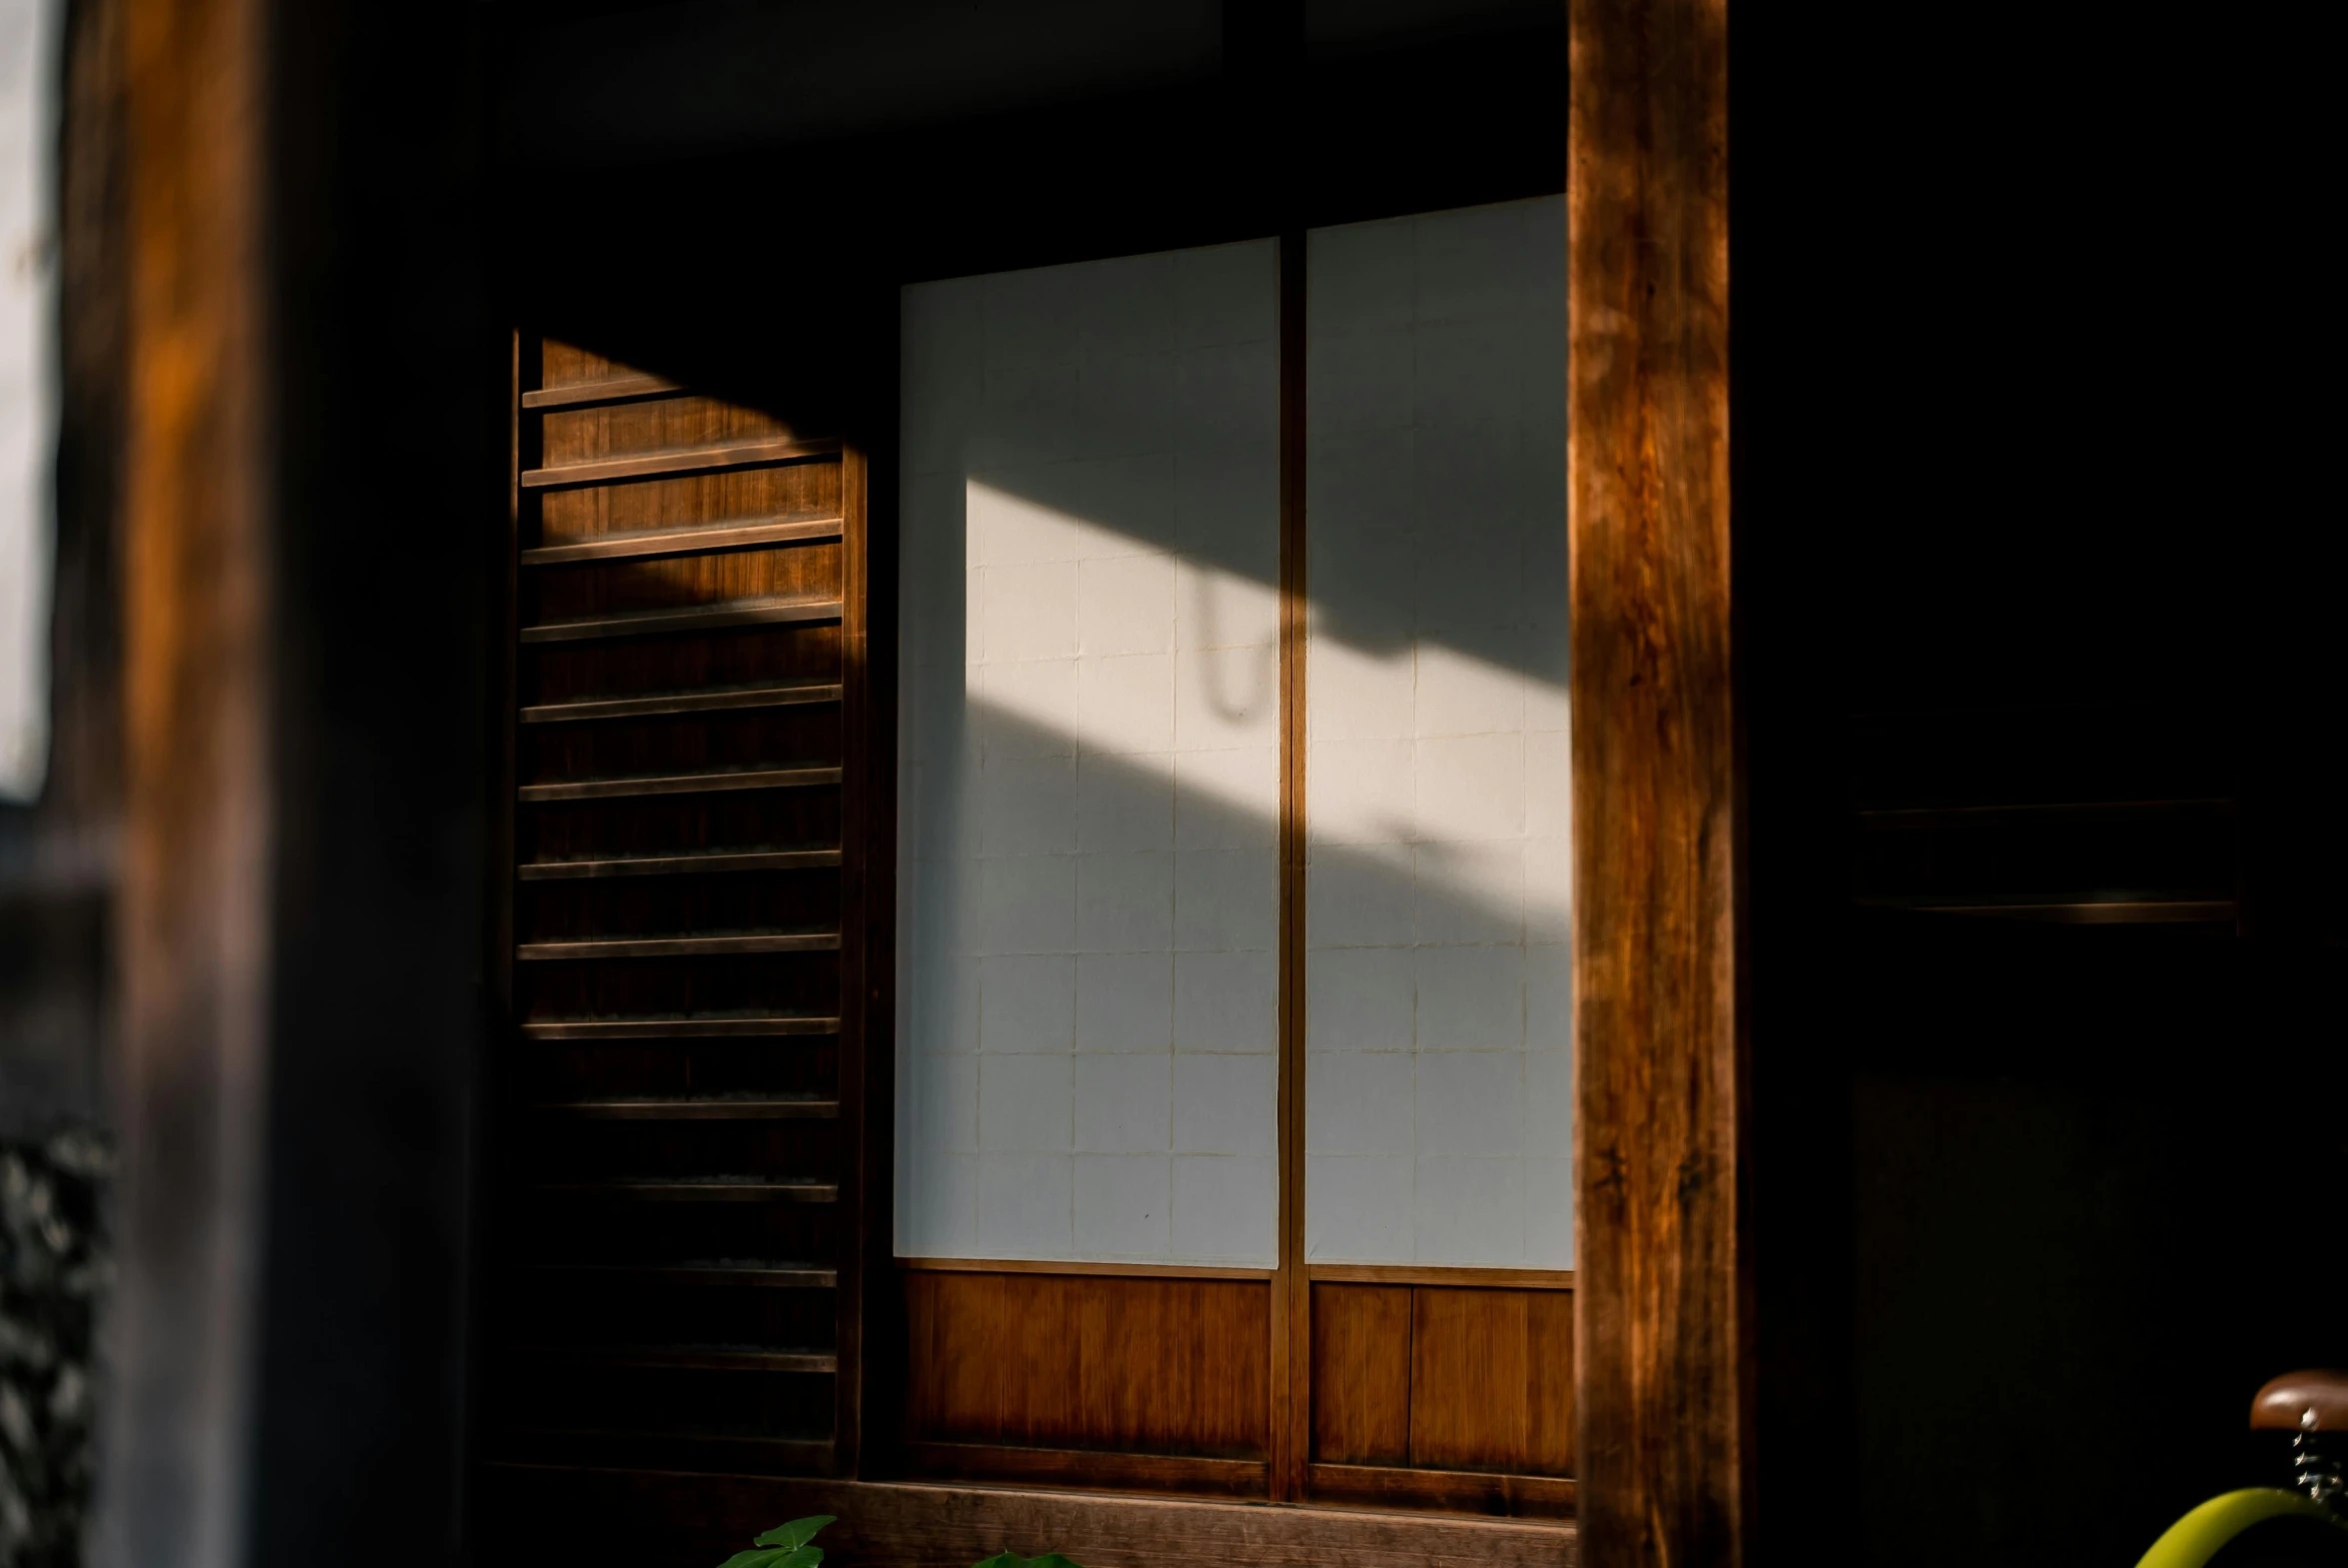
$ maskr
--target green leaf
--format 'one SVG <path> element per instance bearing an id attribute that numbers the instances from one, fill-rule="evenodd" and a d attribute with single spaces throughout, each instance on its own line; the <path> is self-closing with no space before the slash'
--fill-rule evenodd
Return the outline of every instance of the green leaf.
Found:
<path id="1" fill-rule="evenodd" d="M 756 1537 L 755 1545 L 782 1547 L 787 1549 L 804 1547 L 825 1527 L 836 1521 L 836 1516 L 809 1516 L 789 1522 Z"/>
<path id="2" fill-rule="evenodd" d="M 776 1560 L 787 1554 L 779 1549 L 741 1551 L 726 1561 L 720 1568 L 775 1568 Z"/>
<path id="3" fill-rule="evenodd" d="M 772 1564 L 770 1568 L 819 1568 L 825 1555 L 821 1547 L 803 1546 L 791 1549 Z"/>

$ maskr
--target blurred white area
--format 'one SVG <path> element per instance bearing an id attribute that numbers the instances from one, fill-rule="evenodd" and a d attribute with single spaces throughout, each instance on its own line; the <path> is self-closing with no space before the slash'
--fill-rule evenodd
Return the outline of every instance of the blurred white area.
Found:
<path id="1" fill-rule="evenodd" d="M 38 796 L 46 769 L 49 723 L 49 658 L 56 392 L 54 196 L 60 72 L 58 52 L 62 0 L 0 0 L 0 799 L 28 801 Z"/>

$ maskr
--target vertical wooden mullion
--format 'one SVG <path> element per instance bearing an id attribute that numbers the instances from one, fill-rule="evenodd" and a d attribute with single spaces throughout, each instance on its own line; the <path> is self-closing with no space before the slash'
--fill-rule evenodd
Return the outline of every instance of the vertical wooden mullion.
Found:
<path id="1" fill-rule="evenodd" d="M 854 555 L 863 625 L 861 711 L 867 764 L 859 886 L 865 944 L 857 959 L 863 992 L 858 1004 L 865 1040 L 856 1090 L 863 1098 L 854 1124 L 859 1142 L 861 1227 L 856 1310 L 859 1350 L 853 1394 L 860 1412 L 857 1448 L 845 1457 L 860 1477 L 896 1467 L 894 1452 L 910 1392 L 910 1369 L 897 1348 L 907 1344 L 904 1295 L 894 1263 L 897 747 L 899 310 L 897 286 L 889 282 L 866 301 L 874 331 L 855 337 L 872 355 L 857 370 L 852 408 L 864 424 Z"/>
<path id="2" fill-rule="evenodd" d="M 1305 918 L 1304 733 L 1306 580 L 1304 483 L 1305 385 L 1305 234 L 1290 229 L 1279 240 L 1279 478 L 1280 502 L 1279 590 L 1280 776 L 1278 830 L 1278 1263 L 1272 1287 L 1270 1494 L 1277 1501 L 1303 1498 L 1310 1439 L 1310 1301 L 1304 1254 Z"/>
<path id="3" fill-rule="evenodd" d="M 868 1196 L 866 1148 L 871 1118 L 864 1103 L 865 1059 L 871 1038 L 865 977 L 869 942 L 866 917 L 869 883 L 869 796 L 872 788 L 867 544 L 868 457 L 864 439 L 865 412 L 859 405 L 847 420 L 841 456 L 842 557 L 840 658 L 842 690 L 841 936 L 839 995 L 841 1034 L 836 1086 L 844 1139 L 838 1155 L 842 1202 L 834 1242 L 836 1344 L 834 1470 L 841 1475 L 857 1473 L 861 1443 L 862 1289 L 867 1227 L 875 1222 Z"/>

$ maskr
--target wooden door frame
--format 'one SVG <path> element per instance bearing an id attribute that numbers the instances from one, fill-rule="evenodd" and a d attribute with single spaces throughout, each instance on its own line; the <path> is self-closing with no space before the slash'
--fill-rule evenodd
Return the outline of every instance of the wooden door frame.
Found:
<path id="1" fill-rule="evenodd" d="M 1575 0 L 1570 9 L 1568 464 L 1572 551 L 1576 936 L 1577 1374 L 1580 1536 L 1591 1563 L 1739 1564 L 1751 1518 L 1752 1365 L 1743 1210 L 1742 808 L 1729 577 L 1726 0 Z M 272 945 L 249 874 L 215 879 L 208 868 L 249 863 L 264 784 L 267 561 L 266 408 L 275 366 L 259 333 L 261 244 L 254 196 L 282 177 L 248 111 L 269 78 L 268 34 L 254 5 L 155 0 L 134 15 L 130 146 L 142 158 L 128 198 L 135 292 L 130 360 L 130 766 L 124 917 L 130 1099 L 179 1124 L 189 1112 L 164 1106 L 167 1057 L 218 1066 L 231 1086 L 251 1083 L 257 1012 L 220 1001 L 257 992 L 256 957 Z M 257 1304 L 248 1293 L 142 1274 L 162 1196 L 135 1168 L 149 1130 L 132 1120 L 125 1305 L 135 1318 L 187 1297 L 239 1341 Z M 191 1134 L 212 1185 L 187 1199 L 224 1257 L 253 1208 L 230 1116 Z M 235 1428 L 234 1391 L 174 1386 L 164 1424 L 187 1433 Z M 188 1480 L 220 1514 L 208 1537 L 233 1537 L 234 1464 Z M 1212 1505 L 1073 1498 L 1067 1508 L 1139 1514 Z M 1018 1493 L 970 1490 L 964 1515 L 1016 1515 Z M 1267 1527 L 1254 1560 L 1301 1562 L 1294 1536 Z M 221 322 L 233 324 L 224 354 L 187 356 Z M 174 674 L 202 666 L 215 674 L 173 704 Z M 199 406 L 233 425 L 222 441 L 188 413 Z M 1424 1519 L 1422 1531 L 1520 1529 Z M 202 47 L 161 48 L 183 26 Z M 132 1357 L 162 1353 L 133 1331 Z M 222 193 L 203 213 L 185 192 Z M 842 1483 L 768 1483 L 810 1493 Z"/>

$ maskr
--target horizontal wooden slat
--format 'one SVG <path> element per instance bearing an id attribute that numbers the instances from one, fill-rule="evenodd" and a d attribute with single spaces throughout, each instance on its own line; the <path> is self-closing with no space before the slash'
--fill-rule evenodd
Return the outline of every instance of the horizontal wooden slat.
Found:
<path id="1" fill-rule="evenodd" d="M 837 1184 L 812 1181 L 763 1181 L 747 1179 L 624 1178 L 596 1181 L 539 1183 L 537 1190 L 545 1194 L 639 1202 L 770 1203 L 778 1202 L 828 1204 L 838 1201 Z"/>
<path id="2" fill-rule="evenodd" d="M 828 542 L 842 537 L 843 519 L 833 518 L 770 519 L 701 529 L 634 532 L 559 545 L 534 547 L 520 551 L 519 562 L 523 567 L 543 567 L 586 562 L 652 558 L 706 553 L 771 544 Z"/>
<path id="3" fill-rule="evenodd" d="M 556 1020 L 524 1022 L 520 1027 L 524 1038 L 544 1040 L 589 1040 L 633 1038 L 695 1038 L 824 1035 L 839 1033 L 839 1017 L 766 1016 L 709 1018 Z"/>
<path id="4" fill-rule="evenodd" d="M 618 1473 L 657 1474 L 678 1468 L 682 1458 L 692 1461 L 683 1468 L 749 1474 L 771 1469 L 778 1476 L 800 1477 L 824 1471 L 834 1460 L 835 1446 L 829 1439 L 790 1438 L 684 1433 L 612 1428 L 584 1428 L 530 1425 L 497 1427 L 490 1440 L 509 1450 L 523 1442 L 534 1467 L 552 1457 L 556 1462 L 575 1462 L 588 1457 L 632 1467 Z M 548 1446 L 569 1450 L 553 1457 L 542 1453 Z M 565 1555 L 580 1555 L 574 1548 Z"/>
<path id="5" fill-rule="evenodd" d="M 2061 924 L 2130 924 L 2221 923 L 2236 920 L 2240 909 L 2232 898 L 2167 897 L 2159 896 L 2066 899 L 2062 898 L 2010 899 L 1888 895 L 1861 896 L 1859 902 L 1867 906 Z"/>
<path id="6" fill-rule="evenodd" d="M 1558 1290 L 1573 1289 L 1575 1276 L 1571 1270 L 1556 1270 L 1369 1264 L 1311 1264 L 1306 1269 L 1307 1279 L 1316 1283 L 1355 1283 Z"/>
<path id="7" fill-rule="evenodd" d="M 693 713 L 837 703 L 842 699 L 842 686 L 831 682 L 807 682 L 747 689 L 724 689 L 633 698 L 595 700 L 531 706 L 520 710 L 520 721 L 526 725 L 669 716 Z"/>
<path id="8" fill-rule="evenodd" d="M 642 478 L 708 472 L 792 462 L 834 455 L 842 448 L 838 439 L 783 440 L 650 453 L 622 458 L 524 471 L 519 478 L 523 489 L 565 488 Z"/>
<path id="9" fill-rule="evenodd" d="M 687 1346 L 663 1347 L 607 1347 L 517 1346 L 518 1353 L 540 1359 L 565 1361 L 588 1365 L 685 1370 L 738 1371 L 829 1374 L 837 1372 L 837 1357 L 829 1352 L 793 1351 Z"/>
<path id="10" fill-rule="evenodd" d="M 1574 1515 L 1575 1483 L 1568 1479 L 1467 1472 L 1312 1463 L 1305 1474 L 1308 1493 L 1313 1501 L 1387 1507 L 1412 1506 L 1456 1513 L 1506 1517 L 1569 1519 Z"/>
<path id="11" fill-rule="evenodd" d="M 515 951 L 521 961 L 559 961 L 643 957 L 708 956 L 839 950 L 841 939 L 839 932 L 815 932 L 600 939 L 521 943 Z"/>
<path id="12" fill-rule="evenodd" d="M 837 1287 L 837 1272 L 834 1268 L 792 1265 L 720 1264 L 537 1263 L 529 1266 L 537 1272 L 645 1277 L 665 1284 L 703 1286 L 737 1286 L 763 1288 L 824 1289 Z"/>
<path id="13" fill-rule="evenodd" d="M 517 794 L 523 802 L 531 802 L 758 789 L 793 788 L 839 784 L 843 771 L 837 767 L 815 767 L 539 784 L 522 785 Z"/>
<path id="14" fill-rule="evenodd" d="M 1040 1482 L 1093 1488 L 1252 1497 L 1267 1495 L 1268 1466 L 1265 1462 L 1180 1455 L 1147 1455 L 1104 1451 L 955 1443 L 907 1442 L 899 1452 L 909 1472 L 920 1477 Z"/>
<path id="15" fill-rule="evenodd" d="M 1061 1275 L 1073 1277 L 1107 1277 L 1264 1281 L 1273 1278 L 1272 1269 L 1214 1265 L 1191 1265 L 1054 1260 L 924 1257 L 898 1257 L 896 1266 L 907 1271 Z"/>
<path id="16" fill-rule="evenodd" d="M 2072 826 L 2090 823 L 2161 821 L 2188 819 L 2223 819 L 2233 816 L 2237 803 L 2228 797 L 2200 796 L 2161 799 L 2076 801 L 1906 807 L 1861 807 L 1853 813 L 1859 826 L 1866 831 L 1882 831 L 2032 826 L 2050 824 Z"/>
<path id="17" fill-rule="evenodd" d="M 684 390 L 681 384 L 652 375 L 634 374 L 523 392 L 521 406 L 527 410 L 584 407 L 674 395 Z"/>
<path id="18" fill-rule="evenodd" d="M 517 868 L 521 880 L 557 880 L 809 869 L 835 867 L 842 863 L 842 853 L 837 848 L 781 851 L 701 852 L 694 854 L 527 862 Z"/>
<path id="19" fill-rule="evenodd" d="M 670 1097 L 541 1102 L 534 1107 L 543 1113 L 589 1119 L 654 1120 L 660 1121 L 821 1119 L 838 1117 L 839 1105 L 837 1099 L 797 1098 L 764 1098 Z"/>
<path id="20" fill-rule="evenodd" d="M 705 606 L 624 613 L 600 618 L 546 623 L 521 628 L 520 641 L 527 645 L 587 641 L 722 630 L 746 626 L 824 622 L 839 619 L 842 605 L 839 600 L 761 600 L 723 602 Z"/>

